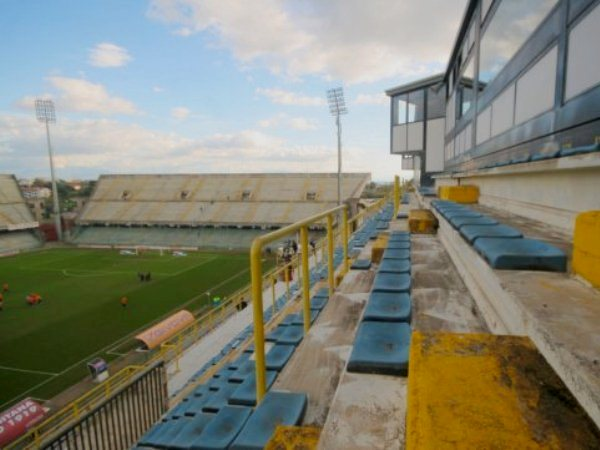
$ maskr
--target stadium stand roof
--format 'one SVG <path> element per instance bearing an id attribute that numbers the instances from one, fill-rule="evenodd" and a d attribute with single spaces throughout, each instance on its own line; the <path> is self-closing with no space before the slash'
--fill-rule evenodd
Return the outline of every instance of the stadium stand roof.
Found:
<path id="1" fill-rule="evenodd" d="M 105 224 L 124 225 L 249 226 L 278 226 L 291 223 L 332 207 L 337 203 L 337 175 L 325 173 L 313 174 L 196 174 L 150 175 L 101 175 L 94 193 L 78 220 L 79 225 Z M 342 197 L 344 201 L 359 198 L 370 177 L 369 173 L 349 173 L 342 176 Z"/>
<path id="2" fill-rule="evenodd" d="M 34 228 L 38 227 L 38 222 L 36 222 L 19 189 L 15 176 L 7 174 L 0 174 L 0 230 L 17 230 Z"/>

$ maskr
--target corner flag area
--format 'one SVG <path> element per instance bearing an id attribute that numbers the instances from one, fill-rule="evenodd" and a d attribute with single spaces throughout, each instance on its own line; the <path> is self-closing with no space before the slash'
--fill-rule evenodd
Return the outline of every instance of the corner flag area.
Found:
<path id="1" fill-rule="evenodd" d="M 48 399 L 87 376 L 86 363 L 95 357 L 101 357 L 109 361 L 119 356 L 119 352 L 134 348 L 133 336 L 160 319 L 183 308 L 195 313 L 211 305 L 210 299 L 217 294 L 222 299 L 249 283 L 248 253 L 225 253 L 191 252 L 182 257 L 171 252 L 145 251 L 138 254 L 122 254 L 117 250 L 77 249 L 53 249 L 0 259 L 0 286 L 7 282 L 8 292 L 3 292 L 3 308 L 0 315 L 0 410 L 26 396 L 35 398 Z M 26 297 L 38 293 L 42 301 L 35 304 L 28 303 Z M 122 306 L 121 297 L 127 297 L 127 306 Z"/>

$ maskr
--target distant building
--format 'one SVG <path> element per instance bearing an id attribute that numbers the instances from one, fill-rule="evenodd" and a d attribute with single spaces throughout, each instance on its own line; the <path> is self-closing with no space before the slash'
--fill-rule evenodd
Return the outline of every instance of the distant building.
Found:
<path id="1" fill-rule="evenodd" d="M 51 189 L 44 187 L 37 187 L 33 186 L 25 187 L 22 186 L 21 188 L 23 195 L 26 199 L 43 199 L 50 198 L 52 194 Z"/>

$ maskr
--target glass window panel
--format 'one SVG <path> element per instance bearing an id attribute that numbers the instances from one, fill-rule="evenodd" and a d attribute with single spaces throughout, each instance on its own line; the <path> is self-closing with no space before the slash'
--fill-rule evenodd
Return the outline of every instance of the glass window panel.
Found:
<path id="1" fill-rule="evenodd" d="M 410 92 L 408 95 L 408 117 L 407 122 L 410 123 L 424 120 L 424 90 L 417 90 L 419 91 Z"/>
<path id="2" fill-rule="evenodd" d="M 407 111 L 407 94 L 402 95 L 396 96 L 395 95 L 393 104 L 394 124 L 399 125 L 406 123 Z"/>
<path id="3" fill-rule="evenodd" d="M 439 87 L 432 87 L 428 89 L 427 98 L 427 119 L 433 119 L 443 117 L 445 113 L 445 92 L 443 88 Z"/>
<path id="4" fill-rule="evenodd" d="M 479 82 L 483 87 L 494 79 L 499 72 L 514 55 L 532 33 L 548 14 L 558 0 L 503 0 L 496 10 L 489 25 L 485 31 L 480 46 L 480 61 Z"/>
<path id="5" fill-rule="evenodd" d="M 483 0 L 481 8 L 482 8 L 481 19 L 482 17 L 482 22 L 485 21 L 489 9 L 493 2 L 493 0 Z"/>
<path id="6" fill-rule="evenodd" d="M 475 76 L 475 66 L 474 62 L 475 58 L 472 57 L 461 78 L 460 87 L 460 116 L 464 115 L 471 107 L 474 100 L 473 89 L 474 80 Z"/>

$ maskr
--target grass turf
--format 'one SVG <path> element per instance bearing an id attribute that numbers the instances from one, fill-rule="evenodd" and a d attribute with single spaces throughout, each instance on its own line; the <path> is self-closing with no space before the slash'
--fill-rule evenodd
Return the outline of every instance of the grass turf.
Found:
<path id="1" fill-rule="evenodd" d="M 244 253 L 190 253 L 183 258 L 166 253 L 162 256 L 157 252 L 126 256 L 112 250 L 66 249 L 53 249 L 0 259 L 0 283 L 8 282 L 10 290 L 4 297 L 4 308 L 0 315 L 0 411 L 23 396 L 50 398 L 86 375 L 85 363 L 97 355 L 109 360 L 114 357 L 105 352 L 124 342 L 150 322 L 182 308 L 197 310 L 209 300 L 205 292 L 224 297 L 249 283 L 248 255 Z M 43 296 L 42 304 L 31 307 L 25 301 L 25 295 L 36 291 Z M 139 282 L 137 272 L 149 272 L 153 275 L 151 282 Z M 118 303 L 122 295 L 128 296 L 129 304 L 125 309 Z"/>

